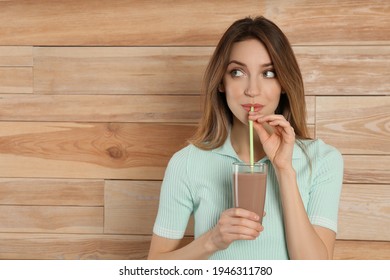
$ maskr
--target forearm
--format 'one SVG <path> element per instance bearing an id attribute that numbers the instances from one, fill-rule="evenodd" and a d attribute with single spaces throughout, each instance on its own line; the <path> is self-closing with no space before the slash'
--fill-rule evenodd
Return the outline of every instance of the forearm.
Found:
<path id="1" fill-rule="evenodd" d="M 329 259 L 327 248 L 316 232 L 313 226 L 310 222 L 303 204 L 299 191 L 295 172 L 293 168 L 282 172 L 277 172 L 277 176 L 279 183 L 282 204 L 286 238 L 289 255 L 291 259 Z"/>
<path id="2" fill-rule="evenodd" d="M 210 232 L 208 232 L 184 246 L 178 249 L 172 247 L 164 241 L 158 240 L 160 238 L 155 236 L 153 241 L 152 239 L 151 249 L 148 256 L 148 259 L 171 260 L 197 260 L 208 259 L 216 250 L 209 241 L 210 240 L 209 236 Z M 168 247 L 161 250 L 155 250 L 154 247 L 161 247 L 162 246 L 161 242 L 164 242 Z M 178 247 L 179 244 L 173 246 Z M 155 243 L 159 245 L 155 245 Z"/>

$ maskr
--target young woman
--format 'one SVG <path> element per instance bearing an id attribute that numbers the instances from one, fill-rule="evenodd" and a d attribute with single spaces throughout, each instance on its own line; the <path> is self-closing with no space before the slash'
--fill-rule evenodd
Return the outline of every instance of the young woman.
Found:
<path id="1" fill-rule="evenodd" d="M 148 259 L 332 259 L 337 226 L 338 207 L 343 175 L 343 161 L 339 151 L 321 141 L 309 139 L 306 123 L 306 112 L 303 83 L 300 71 L 289 41 L 276 25 L 263 17 L 239 19 L 229 27 L 218 44 L 207 68 L 204 79 L 205 111 L 197 132 L 189 145 L 175 154 L 168 165 L 161 190 L 160 203 Z M 232 195 L 232 162 L 249 162 L 249 142 L 248 120 L 254 121 L 255 136 L 254 145 L 255 162 L 265 162 L 268 166 L 267 188 L 265 210 L 266 215 L 261 225 L 256 214 L 241 208 L 233 208 Z M 191 214 L 195 219 L 194 240 L 185 246 L 180 245 Z"/>

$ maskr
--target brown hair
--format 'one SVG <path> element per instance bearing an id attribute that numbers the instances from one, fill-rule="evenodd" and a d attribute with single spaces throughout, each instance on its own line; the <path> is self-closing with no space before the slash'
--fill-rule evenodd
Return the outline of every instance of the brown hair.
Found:
<path id="1" fill-rule="evenodd" d="M 263 17 L 252 18 L 248 17 L 236 21 L 229 27 L 220 40 L 211 58 L 204 75 L 203 82 L 202 93 L 204 96 L 204 113 L 196 133 L 190 142 L 201 149 L 209 150 L 221 146 L 225 141 L 227 137 L 229 128 L 232 123 L 232 113 L 227 104 L 225 94 L 218 91 L 218 87 L 221 83 L 228 64 L 229 57 L 234 43 L 253 38 L 257 39 L 264 44 L 268 52 L 273 63 L 277 78 L 281 86 L 282 90 L 286 94 L 281 94 L 280 101 L 275 113 L 282 114 L 290 123 L 295 131 L 297 139 L 309 139 L 306 121 L 306 110 L 303 81 L 299 67 L 289 41 L 282 31 L 271 21 Z"/>

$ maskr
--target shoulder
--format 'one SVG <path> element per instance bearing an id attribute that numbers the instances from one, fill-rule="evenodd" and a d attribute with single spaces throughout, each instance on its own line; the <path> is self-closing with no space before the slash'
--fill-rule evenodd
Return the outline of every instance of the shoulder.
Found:
<path id="1" fill-rule="evenodd" d="M 308 155 L 312 160 L 321 161 L 329 159 L 337 159 L 342 161 L 342 155 L 339 150 L 335 147 L 331 145 L 327 144 L 322 140 L 321 139 L 317 139 L 315 140 L 303 140 L 302 143 L 304 146 Z"/>
<path id="2" fill-rule="evenodd" d="M 200 164 L 204 164 L 204 163 L 211 155 L 211 151 L 209 151 L 203 150 L 199 148 L 192 144 L 190 144 L 185 147 L 174 153 L 169 162 L 168 167 L 175 166 L 180 166 L 184 167 L 189 165 L 187 164 L 195 165 Z"/>

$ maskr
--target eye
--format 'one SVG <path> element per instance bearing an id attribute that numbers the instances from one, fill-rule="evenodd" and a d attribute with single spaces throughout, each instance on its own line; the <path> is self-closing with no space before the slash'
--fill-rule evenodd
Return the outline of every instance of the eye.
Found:
<path id="1" fill-rule="evenodd" d="M 240 77 L 245 75 L 245 73 L 239 69 L 233 69 L 230 73 L 232 77 Z"/>
<path id="2" fill-rule="evenodd" d="M 263 74 L 264 77 L 267 78 L 275 78 L 276 76 L 276 74 L 274 70 L 266 70 Z"/>

